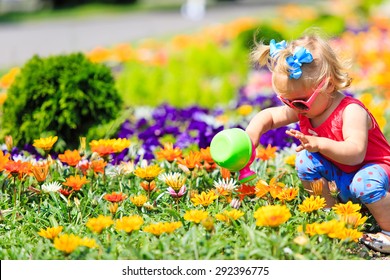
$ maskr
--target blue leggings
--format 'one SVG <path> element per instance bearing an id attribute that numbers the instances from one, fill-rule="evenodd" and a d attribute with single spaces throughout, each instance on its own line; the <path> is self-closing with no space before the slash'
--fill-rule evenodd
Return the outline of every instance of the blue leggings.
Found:
<path id="1" fill-rule="evenodd" d="M 389 190 L 389 179 L 387 174 L 383 168 L 380 165 L 372 163 L 364 165 L 363 167 L 355 172 L 349 173 L 343 172 L 331 162 L 318 153 L 311 153 L 305 150 L 303 150 L 297 154 L 296 161 L 296 167 L 299 178 L 303 181 L 312 181 L 324 178 L 328 181 L 335 181 L 340 193 L 339 195 L 342 202 L 346 202 L 350 200 L 355 203 L 359 201 L 364 204 L 369 204 L 377 201 L 384 197 Z"/>

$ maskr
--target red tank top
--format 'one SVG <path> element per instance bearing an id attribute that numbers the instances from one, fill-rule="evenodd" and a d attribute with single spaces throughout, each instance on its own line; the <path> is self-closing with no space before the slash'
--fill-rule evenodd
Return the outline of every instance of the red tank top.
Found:
<path id="1" fill-rule="evenodd" d="M 354 166 L 342 164 L 328 158 L 327 159 L 331 161 L 343 171 L 348 173 L 356 171 L 364 165 L 368 163 L 376 163 L 381 165 L 386 171 L 390 178 L 390 145 L 381 131 L 380 128 L 375 119 L 366 107 L 357 99 L 346 96 L 328 118 L 320 126 L 313 128 L 308 118 L 300 114 L 299 115 L 299 123 L 301 132 L 307 135 L 311 135 L 328 138 L 337 141 L 344 141 L 342 130 L 343 122 L 342 115 L 345 108 L 350 104 L 358 104 L 366 110 L 372 121 L 372 127 L 368 132 L 368 143 L 366 155 L 362 163 Z"/>

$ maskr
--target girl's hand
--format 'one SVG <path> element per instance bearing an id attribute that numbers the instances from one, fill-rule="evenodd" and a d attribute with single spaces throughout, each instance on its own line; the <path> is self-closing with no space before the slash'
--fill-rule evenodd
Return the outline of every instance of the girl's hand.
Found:
<path id="1" fill-rule="evenodd" d="M 291 129 L 286 131 L 286 135 L 287 134 L 297 139 L 302 143 L 296 148 L 296 152 L 299 152 L 305 149 L 310 152 L 318 152 L 319 150 L 318 141 L 318 137 L 314 136 L 309 136 L 304 134 L 297 130 Z"/>

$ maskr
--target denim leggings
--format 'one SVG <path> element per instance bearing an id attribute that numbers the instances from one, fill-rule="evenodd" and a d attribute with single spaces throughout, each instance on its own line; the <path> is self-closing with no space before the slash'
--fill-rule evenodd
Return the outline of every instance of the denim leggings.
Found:
<path id="1" fill-rule="evenodd" d="M 360 202 L 364 204 L 369 204 L 377 201 L 384 197 L 389 190 L 389 178 L 386 172 L 379 164 L 371 163 L 365 165 L 355 172 L 348 173 L 344 172 L 331 162 L 318 153 L 311 153 L 306 150 L 303 150 L 297 154 L 296 161 L 296 167 L 299 178 L 303 181 L 312 181 L 324 178 L 328 181 L 334 181 L 336 184 L 340 193 L 339 196 L 342 202 L 346 202 L 350 200 L 355 203 Z"/>

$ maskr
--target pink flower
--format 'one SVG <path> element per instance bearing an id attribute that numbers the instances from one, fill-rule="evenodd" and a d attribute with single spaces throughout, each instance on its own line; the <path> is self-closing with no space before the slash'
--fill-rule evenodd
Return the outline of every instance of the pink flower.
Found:
<path id="1" fill-rule="evenodd" d="M 183 196 L 185 194 L 186 190 L 186 186 L 184 184 L 180 189 L 178 193 L 176 193 L 176 192 L 173 188 L 169 187 L 167 190 L 170 195 L 174 198 L 179 198 Z"/>

